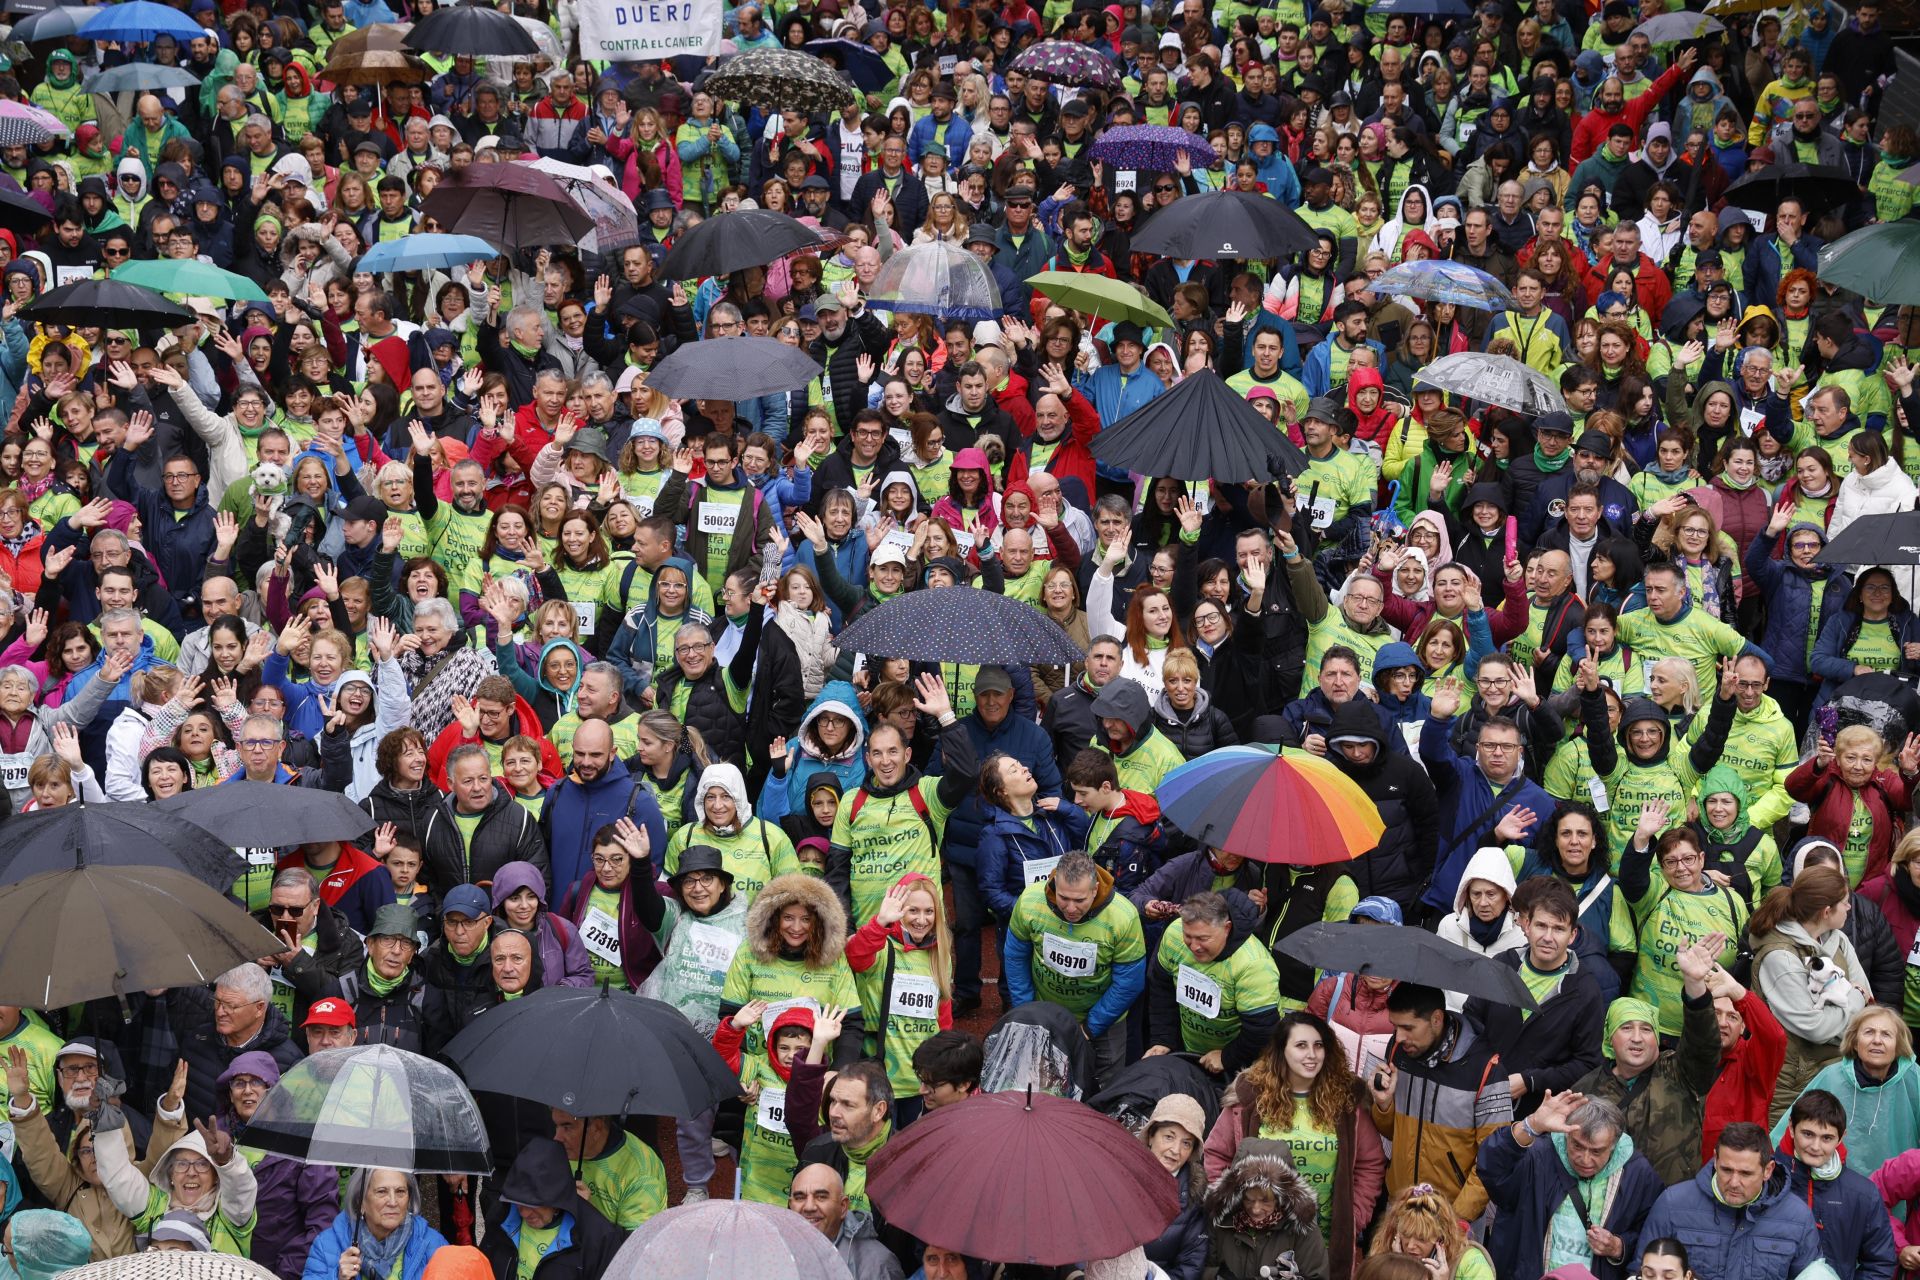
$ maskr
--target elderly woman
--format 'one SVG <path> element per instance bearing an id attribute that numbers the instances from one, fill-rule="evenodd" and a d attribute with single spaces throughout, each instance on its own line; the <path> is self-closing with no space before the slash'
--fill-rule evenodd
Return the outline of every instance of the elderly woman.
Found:
<path id="1" fill-rule="evenodd" d="M 122 1142 L 97 1142 L 95 1155 L 101 1177 L 115 1207 L 132 1221 L 137 1232 L 145 1233 L 163 1215 L 175 1210 L 192 1213 L 205 1229 L 214 1251 L 248 1258 L 258 1219 L 256 1209 L 258 1185 L 252 1169 L 227 1132 L 195 1119 L 192 1132 L 174 1142 L 154 1164 L 150 1175 L 143 1177 Z M 105 1125 L 120 1121 L 117 1106 L 104 1109 L 98 1123 Z M 159 1116 L 179 1115 L 179 1107 L 168 1108 L 163 1097 Z"/>
<path id="2" fill-rule="evenodd" d="M 1146 1258 L 1173 1280 L 1200 1280 L 1207 1262 L 1208 1240 L 1202 1204 L 1207 1184 L 1200 1156 L 1205 1126 L 1205 1113 L 1196 1099 L 1179 1092 L 1163 1097 L 1156 1105 L 1140 1138 L 1177 1183 L 1182 1209 L 1157 1239 L 1145 1245 Z"/>
<path id="3" fill-rule="evenodd" d="M 362 1275 L 383 1280 L 421 1280 L 435 1251 L 449 1244 L 420 1214 L 420 1189 L 413 1174 L 395 1169 L 360 1169 L 348 1180 L 341 1212 L 315 1240 L 302 1273 L 303 1280 L 358 1280 Z"/>
<path id="4" fill-rule="evenodd" d="M 482 680 L 498 672 L 493 654 L 472 644 L 451 604 L 438 596 L 415 603 L 412 634 L 419 639 L 419 647 L 401 654 L 400 665 L 408 680 L 412 701 L 411 726 L 432 739 L 453 722 L 453 700 L 472 696 Z"/>
<path id="5" fill-rule="evenodd" d="M 101 677 L 90 681 L 73 701 L 35 711 L 34 704 L 40 685 L 32 670 L 19 664 L 0 668 L 0 786 L 4 786 L 14 809 L 21 809 L 31 797 L 28 775 L 33 763 L 53 750 L 52 730 L 58 724 L 82 729 L 92 721 L 132 664 L 131 654 L 115 653 L 103 665 Z"/>
<path id="6" fill-rule="evenodd" d="M 1911 1035 L 1895 1010 L 1874 1004 L 1854 1013 L 1842 1037 L 1840 1059 L 1827 1064 L 1807 1082 L 1806 1091 L 1825 1090 L 1838 1099 L 1851 1119 L 1846 1136 L 1846 1166 L 1865 1177 L 1920 1145 L 1920 1070 L 1916 1066 Z M 1784 1113 L 1774 1123 L 1774 1139 L 1777 1145 L 1788 1125 Z"/>
<path id="7" fill-rule="evenodd" d="M 307 1163 L 244 1147 L 240 1148 L 254 1172 L 259 1223 L 253 1234 L 250 1257 L 285 1280 L 299 1280 L 315 1238 L 333 1222 L 339 1206 L 339 1177 L 334 1167 Z M 252 1051 L 238 1055 L 218 1079 L 221 1127 L 238 1141 L 245 1138 L 245 1128 L 269 1090 L 280 1081 L 280 1068 L 270 1053 Z"/>

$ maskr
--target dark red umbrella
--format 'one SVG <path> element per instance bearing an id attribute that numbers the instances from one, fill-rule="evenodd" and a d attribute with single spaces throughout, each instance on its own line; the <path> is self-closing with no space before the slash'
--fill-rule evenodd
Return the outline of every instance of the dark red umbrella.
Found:
<path id="1" fill-rule="evenodd" d="M 1040 1092 L 984 1094 L 931 1112 L 885 1144 L 870 1163 L 866 1190 L 887 1222 L 926 1242 L 986 1261 L 1054 1266 L 1113 1257 L 1156 1239 L 1181 1209 L 1175 1180 L 1125 1127 L 1083 1104 Z"/>
<path id="2" fill-rule="evenodd" d="M 595 223 L 551 175 L 521 163 L 472 164 L 438 184 L 423 206 L 423 213 L 437 220 L 444 231 L 477 236 L 507 254 L 518 249 L 569 245 L 577 242 L 595 229 Z"/>

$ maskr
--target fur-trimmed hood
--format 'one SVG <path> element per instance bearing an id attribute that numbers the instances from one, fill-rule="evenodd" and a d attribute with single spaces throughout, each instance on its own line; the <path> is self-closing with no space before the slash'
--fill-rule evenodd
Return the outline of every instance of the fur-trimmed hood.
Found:
<path id="1" fill-rule="evenodd" d="M 788 906 L 798 904 L 810 908 L 821 925 L 821 945 L 816 951 L 829 964 L 844 953 L 848 932 L 844 910 L 831 887 L 823 880 L 800 874 L 775 876 L 755 897 L 749 909 L 745 929 L 746 938 L 755 958 L 763 963 L 781 959 L 781 946 L 777 937 L 777 923 L 780 912 Z"/>
<path id="2" fill-rule="evenodd" d="M 1267 1187 L 1276 1194 L 1283 1217 L 1281 1225 L 1295 1231 L 1318 1230 L 1318 1204 L 1316 1196 L 1296 1170 L 1285 1143 L 1276 1140 L 1256 1139 L 1242 1143 L 1231 1166 L 1208 1192 L 1204 1203 L 1207 1220 L 1221 1227 L 1232 1226 L 1248 1187 Z"/>

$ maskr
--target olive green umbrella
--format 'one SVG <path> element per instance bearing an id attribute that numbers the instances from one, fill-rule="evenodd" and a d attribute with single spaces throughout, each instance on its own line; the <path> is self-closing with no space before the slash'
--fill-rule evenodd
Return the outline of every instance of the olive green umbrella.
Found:
<path id="1" fill-rule="evenodd" d="M 1818 256 L 1817 278 L 1883 305 L 1920 305 L 1920 221 L 1905 219 L 1865 226 L 1822 247 Z"/>
<path id="2" fill-rule="evenodd" d="M 270 302 L 267 293 L 252 278 L 218 268 L 210 263 L 187 259 L 144 259 L 129 262 L 110 272 L 111 278 L 165 293 L 233 300 Z"/>
<path id="3" fill-rule="evenodd" d="M 1033 290 L 1068 310 L 1088 314 L 1107 322 L 1131 321 L 1144 327 L 1170 328 L 1173 322 L 1167 312 L 1135 286 L 1126 282 L 1090 273 L 1050 270 L 1037 273 L 1027 281 Z"/>

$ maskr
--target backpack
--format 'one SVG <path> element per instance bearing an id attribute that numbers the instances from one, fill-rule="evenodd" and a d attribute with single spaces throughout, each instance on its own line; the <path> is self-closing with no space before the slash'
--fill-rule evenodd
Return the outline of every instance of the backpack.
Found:
<path id="1" fill-rule="evenodd" d="M 926 828 L 935 851 L 939 849 L 939 837 L 926 800 L 916 782 L 905 790 L 913 808 Z M 850 830 L 865 803 L 871 796 L 864 786 L 856 790 L 849 803 L 848 823 Z"/>

